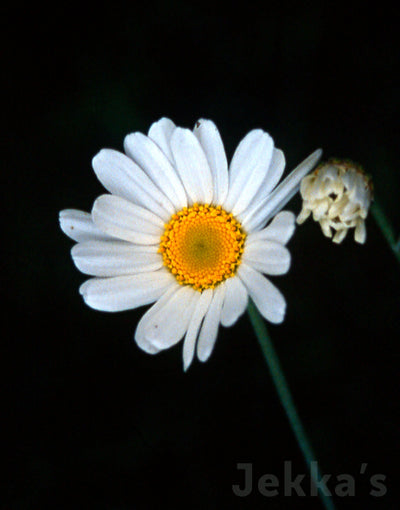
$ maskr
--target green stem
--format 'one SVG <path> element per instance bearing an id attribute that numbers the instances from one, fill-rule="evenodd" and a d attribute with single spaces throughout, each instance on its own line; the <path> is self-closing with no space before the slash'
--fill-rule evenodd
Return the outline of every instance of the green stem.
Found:
<path id="1" fill-rule="evenodd" d="M 334 504 L 325 485 L 321 481 L 321 474 L 318 469 L 316 458 L 297 411 L 285 377 L 277 355 L 270 338 L 264 321 L 251 300 L 248 306 L 248 313 L 253 327 L 269 369 L 278 394 L 304 458 L 307 467 L 310 471 L 311 477 L 315 485 L 319 490 L 319 495 L 326 510 L 335 510 Z"/>
<path id="2" fill-rule="evenodd" d="M 400 261 L 400 239 L 396 239 L 393 228 L 384 211 L 379 203 L 375 201 L 371 208 L 371 212 L 378 226 L 381 230 L 390 247 L 394 253 L 399 263 Z"/>

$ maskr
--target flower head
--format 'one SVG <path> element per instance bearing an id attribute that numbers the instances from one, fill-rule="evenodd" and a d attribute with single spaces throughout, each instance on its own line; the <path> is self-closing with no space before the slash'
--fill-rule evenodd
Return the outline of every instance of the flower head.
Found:
<path id="1" fill-rule="evenodd" d="M 91 213 L 68 209 L 60 212 L 61 229 L 77 243 L 72 249 L 72 257 L 79 270 L 94 277 L 81 286 L 80 291 L 86 303 L 94 309 L 106 311 L 121 311 L 155 303 L 141 318 L 135 333 L 136 343 L 148 353 L 156 353 L 177 343 L 183 338 L 183 359 L 185 371 L 192 361 L 196 350 L 200 361 L 206 361 L 213 350 L 219 326 L 232 326 L 244 312 L 250 295 L 262 315 L 273 324 L 284 320 L 286 302 L 280 291 L 262 274 L 279 275 L 288 272 L 291 255 L 285 246 L 295 228 L 294 214 L 290 212 L 279 212 L 299 188 L 300 181 L 318 161 L 321 151 L 314 152 L 278 186 L 285 164 L 284 152 L 275 148 L 272 138 L 260 129 L 251 131 L 240 143 L 229 167 L 220 135 L 214 123 L 208 120 L 198 120 L 193 131 L 177 127 L 170 119 L 162 118 L 151 126 L 147 137 L 139 132 L 128 135 L 124 143 L 125 154 L 104 148 L 93 158 L 93 167 L 97 176 L 109 193 L 95 200 Z"/>
<path id="2" fill-rule="evenodd" d="M 349 229 L 354 228 L 354 239 L 359 243 L 364 243 L 366 239 L 365 219 L 367 217 L 373 193 L 371 180 L 366 176 L 360 166 L 348 161 L 333 159 L 318 166 L 314 172 L 302 180 L 300 190 L 303 201 L 303 207 L 297 219 L 297 223 L 301 224 L 312 214 L 314 220 L 320 223 L 322 231 L 326 237 L 332 238 L 332 229 L 336 231 L 332 242 L 341 243 L 345 237 Z"/>

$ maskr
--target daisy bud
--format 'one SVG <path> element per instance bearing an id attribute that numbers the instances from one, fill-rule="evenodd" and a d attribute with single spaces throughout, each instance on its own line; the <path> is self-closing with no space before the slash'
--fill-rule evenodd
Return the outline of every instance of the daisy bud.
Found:
<path id="1" fill-rule="evenodd" d="M 304 178 L 301 183 L 300 191 L 303 201 L 302 209 L 297 219 L 297 223 L 301 224 L 312 214 L 313 219 L 319 222 L 324 235 L 331 238 L 333 229 L 334 233 L 332 241 L 340 244 L 346 236 L 348 230 L 354 227 L 354 238 L 356 242 L 363 244 L 366 239 L 365 221 L 373 196 L 373 188 L 371 179 L 367 177 L 360 166 L 347 160 L 332 159 L 318 166 L 315 171 Z"/>

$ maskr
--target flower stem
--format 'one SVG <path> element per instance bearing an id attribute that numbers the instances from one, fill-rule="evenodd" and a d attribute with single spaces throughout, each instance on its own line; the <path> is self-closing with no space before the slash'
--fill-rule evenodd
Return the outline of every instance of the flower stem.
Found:
<path id="1" fill-rule="evenodd" d="M 248 307 L 248 313 L 257 338 L 261 347 L 265 359 L 268 366 L 279 397 L 299 446 L 312 479 L 318 490 L 319 495 L 326 510 L 334 510 L 335 507 L 325 483 L 322 482 L 315 455 L 308 439 L 296 408 L 280 363 L 270 338 L 264 321 L 252 301 L 250 301 Z"/>
<path id="2" fill-rule="evenodd" d="M 400 239 L 396 239 L 394 232 L 394 230 L 383 209 L 379 203 L 375 201 L 371 208 L 371 212 L 378 226 L 381 230 L 389 245 L 397 259 L 400 263 Z"/>

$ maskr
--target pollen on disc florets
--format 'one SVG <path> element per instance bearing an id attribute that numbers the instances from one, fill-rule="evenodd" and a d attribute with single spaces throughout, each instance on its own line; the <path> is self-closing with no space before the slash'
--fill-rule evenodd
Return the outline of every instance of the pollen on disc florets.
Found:
<path id="1" fill-rule="evenodd" d="M 223 281 L 235 275 L 237 269 L 240 264 L 246 236 L 240 224 L 234 217 L 219 206 L 194 204 L 190 207 L 186 207 L 172 216 L 169 222 L 165 227 L 165 231 L 160 241 L 159 251 L 163 257 L 164 264 L 175 276 L 178 282 L 183 285 L 191 285 L 195 290 L 202 291 L 208 288 L 213 288 Z"/>

